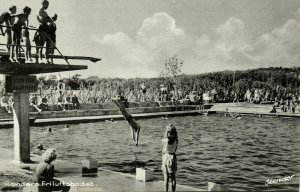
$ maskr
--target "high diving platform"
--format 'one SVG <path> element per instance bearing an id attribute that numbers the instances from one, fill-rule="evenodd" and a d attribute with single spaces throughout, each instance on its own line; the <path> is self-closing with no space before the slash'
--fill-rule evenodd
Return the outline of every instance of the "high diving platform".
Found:
<path id="1" fill-rule="evenodd" d="M 82 70 L 88 69 L 89 68 L 85 65 L 72 65 L 68 63 L 69 64 L 47 64 L 34 62 L 26 63 L 21 59 L 20 62 L 11 62 L 9 59 L 9 53 L 5 51 L 0 51 L 0 74 L 9 75 L 29 75 L 45 73 L 63 72 L 67 71 Z M 71 60 L 80 60 L 93 62 L 97 62 L 101 60 L 100 58 L 89 57 L 77 56 L 70 56 L 54 55 L 50 55 L 50 58 L 57 59 L 62 59 L 66 61 Z M 32 54 L 32 58 L 37 58 L 37 54 Z M 25 57 L 23 53 L 21 53 L 20 56 L 21 58 Z"/>
<path id="2" fill-rule="evenodd" d="M 27 63 L 7 62 L 0 62 L 0 74 L 11 75 L 29 75 L 47 73 L 61 72 L 77 70 L 84 70 L 88 68 L 86 65 L 78 65 L 48 64 Z"/>
<path id="3" fill-rule="evenodd" d="M 63 72 L 88 69 L 88 65 L 71 65 L 68 60 L 83 60 L 93 62 L 97 62 L 101 60 L 100 58 L 77 56 L 65 56 L 55 46 L 55 50 L 61 55 L 49 55 L 49 59 L 53 61 L 51 64 L 49 60 L 47 63 L 38 62 L 38 54 L 31 54 L 31 58 L 36 61 L 25 62 L 25 57 L 24 50 L 16 52 L 15 54 L 18 61 L 15 60 L 11 61 L 9 52 L 3 49 L 0 49 L 0 74 L 5 75 L 5 93 L 13 93 L 14 104 L 13 106 L 14 128 L 14 161 L 16 164 L 31 163 L 30 154 L 30 139 L 29 116 L 29 92 L 36 92 L 38 88 L 36 74 L 48 73 Z M 61 59 L 66 64 L 57 64 L 57 59 L 61 63 Z M 22 45 L 13 45 L 18 46 L 22 49 Z M 0 44 L 1 45 L 9 46 L 6 44 Z M 40 47 L 31 46 L 37 48 L 42 48 Z M 55 58 L 55 65 L 53 62 Z"/>

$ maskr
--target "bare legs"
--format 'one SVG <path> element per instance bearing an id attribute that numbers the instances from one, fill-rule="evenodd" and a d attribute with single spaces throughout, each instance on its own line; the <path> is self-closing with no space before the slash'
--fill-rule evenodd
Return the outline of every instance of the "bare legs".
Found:
<path id="1" fill-rule="evenodd" d="M 168 192 L 169 184 L 169 177 L 168 173 L 164 172 L 164 183 L 165 191 Z"/>
<path id="2" fill-rule="evenodd" d="M 8 28 L 6 32 L 7 40 L 7 51 L 10 52 L 10 48 L 12 43 L 12 32 L 10 28 L 9 29 Z"/>
<path id="3" fill-rule="evenodd" d="M 10 53 L 10 57 L 9 58 L 11 62 L 15 62 L 14 57 L 14 53 L 15 45 L 10 45 L 9 48 Z M 15 41 L 13 41 L 12 44 L 15 44 Z"/>
<path id="4" fill-rule="evenodd" d="M 20 47 L 20 34 L 17 33 L 19 32 L 13 31 L 12 32 L 12 39 L 13 45 L 10 46 L 10 58 L 9 58 L 11 62 L 18 62 L 18 55 Z"/>
<path id="5" fill-rule="evenodd" d="M 45 55 L 46 63 L 47 63 L 51 62 L 49 60 L 49 43 L 47 39 L 47 37 L 44 31 L 39 31 L 39 46 L 40 46 L 37 51 L 38 53 L 38 58 L 40 59 L 40 63 L 44 63 L 43 60 L 43 50 L 45 49 Z M 44 48 L 44 46 L 46 43 L 46 47 Z"/>
<path id="6" fill-rule="evenodd" d="M 130 127 L 133 141 L 135 142 L 136 146 L 138 146 L 139 136 L 140 128 L 136 129 L 138 130 L 134 129 L 131 125 Z"/>
<path id="7" fill-rule="evenodd" d="M 172 192 L 175 192 L 176 190 L 176 173 L 171 173 L 171 180 L 172 188 Z"/>
<path id="8" fill-rule="evenodd" d="M 30 103 L 30 106 L 34 107 L 38 112 L 41 112 L 42 111 L 36 104 L 32 103 Z"/>
<path id="9" fill-rule="evenodd" d="M 164 172 L 164 183 L 165 191 L 168 192 L 169 186 L 169 178 L 171 178 L 172 192 L 175 192 L 176 190 L 176 173 L 172 173 L 168 174 L 167 172 Z"/>

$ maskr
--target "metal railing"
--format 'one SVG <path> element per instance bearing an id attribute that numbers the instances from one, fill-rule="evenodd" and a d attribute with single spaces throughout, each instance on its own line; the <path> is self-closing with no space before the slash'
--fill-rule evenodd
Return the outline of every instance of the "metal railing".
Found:
<path id="1" fill-rule="evenodd" d="M 197 107 L 198 113 L 204 113 L 205 112 L 204 107 L 204 105 L 200 105 L 198 106 Z"/>
<path id="2" fill-rule="evenodd" d="M 31 26 L 30 27 L 24 28 L 21 29 L 26 29 L 38 32 L 39 33 L 43 33 L 43 34 L 47 39 L 53 47 L 52 49 L 56 50 L 69 66 L 70 66 L 70 63 L 68 62 L 68 58 L 62 54 L 62 53 L 51 39 L 46 33 L 42 31 L 37 31 L 39 30 L 35 27 Z M 16 54 L 16 57 L 20 59 L 22 51 L 25 52 L 23 48 L 24 47 L 26 47 L 26 45 L 16 44 L 0 44 L 0 45 L 5 46 L 16 46 L 18 51 Z M 44 46 L 31 46 L 33 45 L 29 46 L 32 48 L 36 48 L 36 54 L 35 59 L 36 57 L 36 63 L 38 63 L 38 57 L 39 59 L 38 50 L 39 49 L 47 48 L 49 49 L 51 48 Z M 2 25 L 0 25 L 0 27 L 7 28 L 11 28 L 10 26 Z M 32 55 L 31 53 L 30 57 Z M 48 55 L 49 57 L 51 56 L 49 55 Z"/>

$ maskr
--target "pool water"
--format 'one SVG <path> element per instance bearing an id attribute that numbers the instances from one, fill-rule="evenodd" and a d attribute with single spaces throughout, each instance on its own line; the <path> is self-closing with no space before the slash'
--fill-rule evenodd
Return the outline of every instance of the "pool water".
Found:
<path id="1" fill-rule="evenodd" d="M 117 171 L 133 173 L 136 167 L 145 166 L 155 169 L 156 178 L 163 179 L 161 169 L 161 141 L 167 124 L 171 123 L 176 126 L 179 138 L 179 144 L 177 152 L 178 166 L 177 183 L 207 189 L 207 181 L 218 181 L 230 184 L 230 189 L 253 191 L 261 190 L 268 191 L 298 191 L 298 185 L 289 185 L 284 183 L 265 186 L 267 179 L 277 179 L 293 175 L 299 174 L 300 170 L 300 120 L 295 118 L 264 118 L 245 116 L 241 119 L 235 119 L 218 115 L 209 116 L 197 116 L 175 117 L 166 119 L 158 118 L 138 120 L 141 126 L 140 139 L 140 144 L 137 148 L 131 139 L 129 126 L 126 121 L 89 123 L 72 125 L 68 129 L 63 125 L 36 127 L 31 127 L 31 148 L 33 152 L 39 143 L 43 144 L 45 148 L 54 147 L 58 152 L 58 158 L 78 163 L 84 158 L 93 158 L 97 159 L 101 167 Z M 0 146 L 13 149 L 13 129 L 1 129 L 0 134 Z M 48 127 L 52 127 L 53 134 L 46 134 Z M 295 177 L 289 182 L 298 183 L 299 177 Z"/>

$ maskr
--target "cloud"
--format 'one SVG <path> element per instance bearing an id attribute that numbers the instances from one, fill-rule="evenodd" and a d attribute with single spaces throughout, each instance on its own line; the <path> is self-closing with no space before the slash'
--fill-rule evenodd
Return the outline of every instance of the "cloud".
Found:
<path id="1" fill-rule="evenodd" d="M 181 29 L 176 27 L 175 20 L 167 14 L 165 13 L 156 13 L 150 18 L 146 18 L 137 34 L 137 39 L 139 43 L 151 50 L 155 50 L 157 49 L 162 50 L 160 51 L 166 50 L 167 47 L 171 47 L 177 51 L 181 48 L 180 44 L 184 42 L 186 36 L 185 32 Z"/>
<path id="2" fill-rule="evenodd" d="M 139 65 L 146 62 L 146 64 L 150 62 L 146 60 L 149 59 L 151 60 L 150 54 L 151 53 L 146 51 L 144 47 L 139 44 L 134 42 L 130 37 L 125 34 L 121 32 L 117 32 L 119 33 L 105 35 L 102 40 L 97 40 L 101 43 L 99 44 L 107 45 L 111 47 L 117 52 L 123 67 L 130 67 L 134 66 Z"/>
<path id="3" fill-rule="evenodd" d="M 198 37 L 188 34 L 182 29 L 176 26 L 176 20 L 166 13 L 155 13 L 152 17 L 146 18 L 137 32 L 135 37 L 130 37 L 122 32 L 112 34 L 108 34 L 97 41 L 102 45 L 108 47 L 117 54 L 116 62 L 118 67 L 122 70 L 123 77 L 133 77 L 137 76 L 146 77 L 150 77 L 157 76 L 163 68 L 163 64 L 164 60 L 176 54 L 184 62 L 183 73 L 199 73 L 231 69 L 231 70 L 261 67 L 279 66 L 288 67 L 296 66 L 300 56 L 300 25 L 297 21 L 292 19 L 287 21 L 283 26 L 275 29 L 269 33 L 263 34 L 257 39 L 250 41 L 247 36 L 247 32 L 243 21 L 237 18 L 231 17 L 225 22 L 216 27 L 214 32 L 210 36 L 207 34 L 199 34 Z"/>
<path id="4" fill-rule="evenodd" d="M 196 72 L 200 73 L 212 71 L 217 71 L 231 69 L 237 69 L 238 67 L 236 65 L 239 65 L 239 68 L 245 68 L 246 67 L 245 63 L 249 64 L 249 60 L 245 52 L 251 50 L 251 46 L 249 45 L 243 21 L 233 17 L 228 19 L 225 23 L 221 24 L 215 29 L 214 33 L 211 38 L 206 34 L 200 36 L 196 41 L 195 45 L 191 45 L 193 46 L 195 55 L 190 60 L 186 58 L 189 64 L 184 69 L 190 73 Z M 237 64 L 235 65 L 235 59 Z"/>
<path id="5" fill-rule="evenodd" d="M 300 51 L 300 36 L 299 38 L 300 30 L 300 24 L 295 20 L 291 19 L 286 22 L 283 26 L 275 29 L 269 34 L 264 34 L 258 39 L 253 47 L 253 51 L 251 53 L 253 60 L 257 63 L 266 67 L 274 66 L 278 66 L 291 67 L 299 65 Z"/>
<path id="6" fill-rule="evenodd" d="M 216 28 L 215 32 L 217 40 L 216 40 L 215 44 L 217 52 L 220 54 L 219 56 L 226 61 L 227 60 L 232 60 L 233 54 L 233 52 L 237 53 L 239 52 L 243 52 L 250 48 L 246 38 L 246 35 L 244 23 L 240 20 L 236 18 L 229 18 L 225 23 Z"/>
<path id="7" fill-rule="evenodd" d="M 112 48 L 116 51 L 119 57 L 120 66 L 124 68 L 131 67 L 135 70 L 139 69 L 139 73 L 135 73 L 138 75 L 149 76 L 153 76 L 158 75 L 161 70 L 163 66 L 162 64 L 165 59 L 179 52 L 184 48 L 186 35 L 182 29 L 176 27 L 175 20 L 166 13 L 156 13 L 151 17 L 145 19 L 135 38 L 132 38 L 121 32 L 110 34 L 105 35 L 102 39 L 98 39 L 98 42 L 102 45 L 108 46 Z"/>

